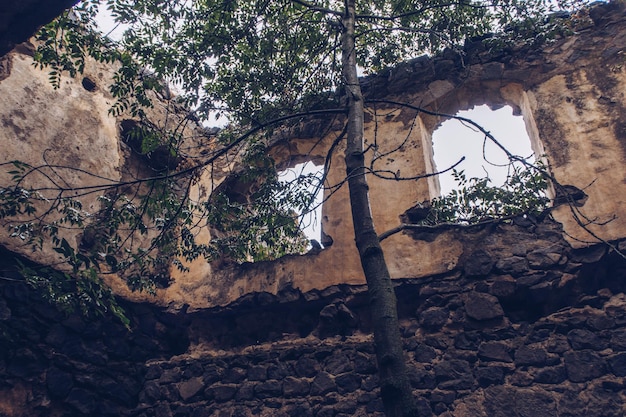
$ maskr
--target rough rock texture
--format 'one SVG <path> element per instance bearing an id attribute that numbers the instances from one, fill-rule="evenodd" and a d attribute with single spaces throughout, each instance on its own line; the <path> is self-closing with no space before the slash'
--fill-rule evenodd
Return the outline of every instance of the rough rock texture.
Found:
<path id="1" fill-rule="evenodd" d="M 168 95 L 152 94 L 155 106 L 145 111 L 158 128 L 177 128 L 185 137 L 184 147 L 194 150 L 184 153 L 184 158 L 169 159 L 169 152 L 154 152 L 142 155 L 128 133 L 136 124 L 136 118 L 126 112 L 115 117 L 108 112 L 116 101 L 108 90 L 116 67 L 87 61 L 84 73 L 74 78 L 64 74 L 59 88 L 55 90 L 49 81 L 47 71 L 34 67 L 32 59 L 33 47 L 26 43 L 0 59 L 0 94 L 3 98 L 0 108 L 0 160 L 4 165 L 0 172 L 0 182 L 5 186 L 15 186 L 9 173 L 15 167 L 9 162 L 18 160 L 41 169 L 30 174 L 22 185 L 43 188 L 42 195 L 49 200 L 37 202 L 38 213 L 47 213 L 47 220 L 53 220 L 57 209 L 49 210 L 58 195 L 55 186 L 59 184 L 69 187 L 94 187 L 156 176 L 163 166 L 179 165 L 187 167 L 199 164 L 214 147 L 214 132 L 200 128 Z M 57 264 L 60 256 L 48 246 L 35 253 L 23 241 L 3 231 L 0 235 L 0 243 L 11 250 L 43 264 Z M 222 180 L 230 169 L 217 163 L 211 171 L 211 175 L 189 189 L 193 196 L 204 196 Z M 95 214 L 101 207 L 100 196 L 112 190 L 104 190 L 97 193 L 88 193 L 80 199 L 84 213 Z M 194 268 L 181 283 L 192 286 L 195 280 L 210 274 L 210 266 L 205 262 Z M 60 236 L 71 242 L 80 242 L 85 236 L 80 228 L 61 228 Z M 118 293 L 134 298 L 127 287 L 113 277 L 109 280 Z M 176 283 L 165 298 L 177 299 L 182 305 L 182 296 Z M 13 219 L 3 218 L 0 223 L 5 231 L 13 223 Z M 148 241 L 150 237 L 135 233 L 135 242 Z M 138 299 L 147 297 L 139 294 Z M 94 221 L 92 216 L 87 221 Z"/>
<path id="2" fill-rule="evenodd" d="M 0 56 L 5 55 L 19 43 L 27 41 L 35 32 L 40 27 L 51 21 L 65 10 L 78 3 L 78 0 L 5 0 L 0 15 Z"/>
<path id="3" fill-rule="evenodd" d="M 623 185 L 624 131 L 624 3 L 611 3 L 591 8 L 589 23 L 575 36 L 561 39 L 540 50 L 481 50 L 480 44 L 469 43 L 464 67 L 455 55 L 416 59 L 386 74 L 364 80 L 370 99 L 381 97 L 400 99 L 451 112 L 485 102 L 495 106 L 508 103 L 523 113 L 537 152 L 543 148 L 555 176 L 564 183 L 583 188 L 589 197 L 582 208 L 592 219 L 615 215 L 618 219 L 592 229 L 613 244 L 584 245 L 574 239 L 579 231 L 563 208 L 542 219 L 518 219 L 466 228 L 420 229 L 385 240 L 385 247 L 396 282 L 401 330 L 410 367 L 412 384 L 423 416 L 465 417 L 626 416 L 626 261 L 613 248 L 625 248 Z M 150 417 L 251 416 L 382 416 L 366 294 L 352 244 L 347 200 L 340 190 L 324 205 L 324 230 L 334 245 L 316 255 L 286 257 L 278 261 L 220 269 L 194 263 L 191 273 L 178 275 L 174 286 L 160 291 L 154 303 L 123 302 L 131 322 L 129 330 L 110 317 L 83 318 L 57 311 L 31 292 L 16 272 L 13 253 L 0 252 L 0 416 L 125 416 Z M 120 138 L 123 121 L 106 118 L 107 94 L 70 80 L 55 94 L 45 82 L 45 74 L 33 72 L 25 54 L 11 54 L 0 66 L 9 76 L 0 81 L 0 92 L 8 103 L 0 105 L 4 159 L 27 153 L 31 158 L 55 157 L 110 170 L 110 175 L 122 175 L 125 166 Z M 385 136 L 384 146 L 404 145 L 398 159 L 374 162 L 394 173 L 430 171 L 430 135 L 441 119 L 397 110 L 376 131 Z M 396 226 L 403 212 L 439 189 L 436 182 L 401 183 L 371 181 L 375 215 L 380 231 Z M 321 142 L 306 140 L 320 129 L 303 127 L 299 134 L 282 132 L 273 149 L 280 163 L 306 155 L 316 142 L 320 158 L 335 138 L 330 133 Z M 97 158 L 81 158 L 71 146 L 101 150 Z M 343 178 L 340 157 L 329 174 L 331 182 Z M 203 186 L 216 179 L 204 177 L 195 192 L 201 195 Z M 68 145 L 65 131 L 71 131 L 77 141 Z M 49 103 L 64 101 L 71 113 Z M 94 135 L 87 135 L 78 128 L 82 122 Z M 367 140 L 375 140 L 371 122 Z M 104 112 L 89 114 L 89 105 Z M 99 86 L 98 72 L 90 74 Z"/>
<path id="4" fill-rule="evenodd" d="M 598 6 L 580 15 L 576 34 L 541 47 L 487 48 L 480 41 L 468 42 L 463 57 L 449 50 L 434 58 L 423 57 L 412 60 L 386 72 L 362 80 L 367 100 L 391 100 L 417 105 L 428 110 L 451 114 L 483 103 L 495 108 L 508 104 L 523 116 L 536 155 L 544 155 L 553 175 L 561 184 L 582 189 L 587 196 L 575 218 L 566 204 L 553 210 L 554 217 L 563 224 L 566 237 L 571 245 L 583 248 L 597 240 L 577 223 L 593 220 L 587 227 L 596 236 L 609 241 L 626 237 L 625 200 L 621 197 L 624 177 L 625 134 L 622 128 L 626 98 L 626 67 L 624 59 L 626 40 L 625 7 L 622 1 Z M 369 144 L 377 144 L 376 152 L 367 153 L 373 166 L 392 179 L 368 178 L 374 220 L 379 233 L 398 227 L 402 213 L 440 193 L 436 177 L 415 181 L 394 181 L 395 175 L 408 177 L 433 171 L 431 134 L 444 119 L 397 106 L 379 103 L 369 108 L 365 136 Z M 322 208 L 322 238 L 333 244 L 316 255 L 284 258 L 276 262 L 214 272 L 204 280 L 211 288 L 208 304 L 225 305 L 243 295 L 261 291 L 275 294 L 293 288 L 306 292 L 339 284 L 363 284 L 364 280 L 354 243 L 348 195 L 346 187 L 334 191 Z M 392 278 L 418 278 L 468 268 L 478 275 L 499 265 L 513 275 L 530 265 L 549 265 L 563 261 L 558 253 L 544 247 L 525 260 L 513 252 L 485 263 L 478 257 L 461 266 L 469 248 L 463 246 L 451 230 L 435 234 L 399 233 L 385 240 L 383 246 Z M 287 165 L 305 159 L 319 161 L 332 145 L 342 125 L 340 120 L 316 121 L 278 136 L 273 151 L 279 163 Z M 328 185 L 340 184 L 345 174 L 340 143 L 328 174 Z M 374 160 L 374 154 L 383 155 L 396 148 L 395 154 Z M 229 282 L 227 289 L 220 285 Z"/>
<path id="5" fill-rule="evenodd" d="M 344 285 L 307 293 L 285 292 L 277 296 L 261 292 L 224 308 L 173 314 L 148 304 L 125 304 L 132 322 L 130 331 L 108 317 L 91 319 L 64 315 L 38 300 L 24 284 L 2 279 L 0 289 L 0 415 L 9 417 L 58 415 L 73 416 L 305 416 L 383 416 L 377 385 L 376 367 L 364 287 Z M 530 261 L 510 274 L 507 261 L 494 266 L 488 274 L 452 273 L 399 283 L 397 290 L 402 334 L 411 372 L 411 382 L 423 415 L 452 417 L 623 416 L 626 412 L 626 280 L 626 261 L 612 252 L 593 257 L 589 250 L 572 249 L 560 238 L 559 225 L 547 220 L 532 228 L 503 224 L 473 231 L 473 242 L 482 241 L 483 258 L 495 258 L 512 237 L 528 249 L 517 257 L 527 260 L 537 248 L 557 245 L 566 262 L 532 267 Z M 10 262 L 2 265 L 6 279 L 14 277 Z"/>

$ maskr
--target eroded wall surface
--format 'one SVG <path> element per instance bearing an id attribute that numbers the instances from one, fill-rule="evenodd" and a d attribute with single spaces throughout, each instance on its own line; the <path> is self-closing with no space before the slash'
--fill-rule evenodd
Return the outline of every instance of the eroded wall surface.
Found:
<path id="1" fill-rule="evenodd" d="M 77 198 L 83 205 L 78 209 L 86 224 L 98 227 L 98 214 L 103 206 L 99 197 L 126 193 L 130 197 L 148 193 L 149 185 L 133 186 L 134 181 L 162 175 L 162 168 L 166 163 L 173 170 L 199 166 L 214 149 L 214 132 L 199 127 L 193 118 L 176 104 L 174 95 L 167 89 L 149 94 L 154 106 L 144 110 L 155 129 L 172 129 L 184 138 L 179 155 L 171 160 L 169 152 L 142 153 L 131 136 L 140 119 L 128 111 L 111 113 L 116 101 L 109 90 L 116 67 L 87 60 L 84 73 L 74 78 L 64 74 L 58 89 L 49 80 L 49 70 L 35 67 L 32 57 L 34 48 L 32 44 L 24 43 L 0 59 L 0 140 L 3 144 L 0 150 L 0 180 L 5 187 L 17 185 L 9 172 L 17 169 L 11 161 L 19 161 L 29 165 L 27 177 L 19 182 L 20 187 L 38 189 L 41 198 L 33 203 L 37 209 L 35 216 L 9 216 L 0 220 L 4 232 L 0 234 L 0 244 L 12 251 L 44 265 L 63 265 L 62 258 L 45 240 L 42 250 L 33 250 L 27 232 L 21 237 L 10 229 L 18 220 L 31 221 L 36 224 L 41 220 L 49 223 L 60 218 L 58 202 L 60 198 Z M 211 190 L 225 177 L 232 167 L 215 163 L 208 177 L 206 172 L 198 173 L 198 177 L 189 188 L 191 197 L 197 200 L 206 199 Z M 59 226 L 59 237 L 81 247 L 84 235 L 82 228 L 66 223 Z M 130 298 L 157 300 L 153 297 L 132 293 L 123 282 L 112 273 L 105 277 L 115 291 Z M 196 266 L 183 280 L 187 283 L 210 274 L 210 266 L 205 262 Z M 126 240 L 150 248 L 150 241 L 157 233 L 153 230 L 146 234 L 136 233 Z M 179 294 L 176 284 L 168 290 L 174 295 L 164 297 L 184 302 L 185 293 Z M 211 239 L 206 229 L 199 238 Z"/>
<path id="2" fill-rule="evenodd" d="M 0 416 L 135 416 L 139 417 L 262 416 L 382 416 L 366 292 L 353 252 L 343 189 L 324 205 L 324 228 L 334 245 L 320 253 L 215 270 L 204 264 L 146 303 L 122 301 L 131 323 L 127 329 L 113 317 L 82 317 L 55 310 L 20 280 L 13 253 L 0 253 Z M 577 230 L 563 209 L 556 210 L 556 221 L 548 217 L 532 222 L 491 223 L 469 228 L 420 229 L 385 242 L 396 281 L 401 332 L 421 415 L 449 417 L 521 417 L 626 416 L 626 260 L 605 244 L 581 245 L 570 237 Z M 623 171 L 621 166 L 623 87 L 624 9 L 619 3 L 592 8 L 593 24 L 539 51 L 525 49 L 497 52 L 472 48 L 463 67 L 454 55 L 411 61 L 390 74 L 367 80 L 369 97 L 404 97 L 449 113 L 485 102 L 495 105 L 509 103 L 523 113 L 536 149 L 544 148 L 552 171 L 562 183 L 584 188 L 589 197 L 581 209 L 590 216 L 618 215 L 618 219 L 594 229 L 623 252 L 626 248 L 621 222 Z M 109 162 L 113 176 L 121 154 L 110 134 L 118 135 L 117 122 L 92 119 L 93 136 L 85 135 L 60 112 L 57 124 L 45 117 L 51 104 L 42 98 L 67 97 L 78 115 L 85 108 L 80 83 L 56 93 L 47 90 L 47 80 L 28 75 L 20 87 L 4 91 L 42 101 L 34 110 L 40 138 L 54 137 L 65 128 L 81 139 L 72 146 L 102 146 L 101 159 Z M 430 171 L 430 133 L 441 120 L 405 110 L 379 109 L 389 123 L 377 127 L 386 137 L 378 152 L 404 145 L 400 159 L 376 161 L 393 173 Z M 436 193 L 436 181 L 423 181 L 411 184 L 372 181 L 373 202 L 379 232 L 397 225 L 404 210 Z M 301 134 L 276 143 L 277 158 L 321 157 L 332 144 L 336 134 L 318 136 Z M 6 111 L 13 135 L 2 140 L 13 153 L 25 153 L 11 141 L 30 126 L 16 111 L 24 100 L 18 100 Z M 32 151 L 32 158 L 40 158 L 46 148 L 56 149 L 55 157 L 68 158 L 76 151 L 58 140 Z M 340 181 L 343 169 L 339 151 L 331 180 Z M 203 178 L 195 192 L 205 194 L 212 178 Z M 103 95 L 89 104 L 105 110 L 109 105 Z M 602 186 L 604 201 L 591 191 L 597 182 Z M 374 143 L 376 129 L 368 125 L 368 141 Z M 32 93 L 23 94 L 29 84 L 38 86 Z M 88 145 L 90 137 L 99 138 L 97 144 Z M 15 64 L 26 73 L 33 68 Z"/>
<path id="3" fill-rule="evenodd" d="M 128 330 L 114 318 L 69 316 L 47 305 L 17 277 L 8 258 L 0 258 L 4 276 L 15 280 L 0 280 L 0 415 L 10 417 L 57 416 L 170 416 L 189 417 L 256 416 L 311 417 L 383 416 L 365 286 L 340 285 L 302 294 L 295 290 L 250 295 L 225 308 L 170 312 L 151 304 L 123 303 L 131 322 Z M 603 246 L 574 250 L 563 240 L 560 224 L 547 220 L 534 226 L 486 225 L 469 233 L 457 231 L 454 236 L 473 251 L 464 254 L 459 270 L 446 274 L 399 282 L 397 293 L 402 339 L 410 371 L 410 380 L 422 416 L 463 417 L 568 417 L 589 416 L 620 417 L 626 414 L 626 261 Z"/>
<path id="4" fill-rule="evenodd" d="M 362 81 L 368 102 L 366 133 L 368 164 L 385 178 L 369 176 L 373 216 L 379 234 L 399 226 L 404 211 L 439 194 L 436 176 L 405 182 L 397 179 L 432 173 L 436 168 L 432 160 L 432 133 L 446 117 L 429 115 L 388 101 L 407 103 L 434 112 L 449 114 L 481 104 L 497 107 L 509 104 L 523 116 L 535 153 L 544 156 L 552 174 L 560 183 L 582 189 L 588 196 L 574 218 L 567 204 L 553 209 L 553 216 L 564 225 L 564 235 L 575 248 L 598 243 L 598 239 L 612 241 L 626 236 L 624 178 L 626 85 L 624 3 L 616 2 L 591 9 L 588 15 L 579 15 L 575 33 L 539 47 L 488 48 L 483 42 L 469 42 L 463 54 L 447 51 L 435 58 L 421 57 Z M 354 242 L 347 188 L 344 184 L 343 142 L 333 145 L 341 131 L 342 119 L 314 120 L 319 127 L 280 132 L 272 151 L 280 164 L 309 159 L 323 160 L 332 147 L 333 151 L 326 186 L 335 187 L 324 204 L 321 222 L 326 241 L 333 243 L 319 253 L 285 257 L 273 262 L 241 265 L 208 264 L 203 260 L 194 261 L 188 273 L 172 270 L 173 284 L 159 291 L 156 297 L 131 293 L 113 279 L 117 292 L 131 299 L 195 309 L 227 305 L 240 298 L 260 292 L 273 294 L 293 290 L 304 293 L 340 284 L 363 285 L 364 280 Z M 120 120 L 106 114 L 113 101 L 106 89 L 107 70 L 95 67 L 87 72 L 98 87 L 90 92 L 80 81 L 66 78 L 61 89 L 54 90 L 47 80 L 47 74 L 32 67 L 27 53 L 12 53 L 4 62 L 5 78 L 0 82 L 2 129 L 3 146 L 0 155 L 3 162 L 28 156 L 27 162 L 35 165 L 46 162 L 75 166 L 114 180 L 121 179 L 130 158 L 120 140 Z M 383 242 L 389 269 L 395 279 L 421 278 L 458 270 L 466 249 L 452 233 L 444 230 L 425 239 L 414 233 L 396 233 Z M 229 174 L 233 160 L 228 158 L 220 169 L 204 172 L 192 192 L 202 200 Z M 98 180 L 86 174 L 61 175 L 63 181 L 86 186 Z M 2 237 L 4 245 L 29 257 L 27 248 L 20 248 L 19 241 Z M 53 264 L 59 256 L 47 251 L 37 260 Z M 211 234 L 205 229 L 201 237 L 208 240 Z"/>

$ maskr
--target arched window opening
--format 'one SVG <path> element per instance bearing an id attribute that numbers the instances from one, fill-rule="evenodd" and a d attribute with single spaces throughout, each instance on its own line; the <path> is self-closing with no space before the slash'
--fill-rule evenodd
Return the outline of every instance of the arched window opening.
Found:
<path id="1" fill-rule="evenodd" d="M 543 167 L 535 158 L 523 118 L 515 115 L 510 106 L 493 111 L 484 105 L 467 111 L 460 111 L 457 116 L 473 122 L 482 128 L 487 134 L 471 123 L 453 118 L 446 121 L 433 133 L 433 153 L 435 169 L 443 173 L 438 176 L 440 196 L 432 201 L 427 220 L 430 225 L 449 222 L 467 224 L 514 215 L 538 215 L 549 205 L 547 177 L 536 167 Z"/>
<path id="2" fill-rule="evenodd" d="M 506 154 L 495 144 L 473 126 L 464 123 L 456 119 L 448 119 L 433 134 L 433 150 L 436 169 L 441 171 L 451 167 L 465 156 L 465 160 L 455 167 L 456 172 L 463 170 L 467 178 L 478 178 L 489 177 L 491 184 L 495 186 L 503 185 L 510 170 L 509 161 Z M 457 116 L 472 120 L 492 134 L 498 142 L 514 155 L 526 158 L 529 163 L 535 163 L 535 157 L 531 148 L 531 143 L 522 117 L 513 114 L 513 109 L 509 106 L 505 106 L 497 110 L 492 110 L 485 104 L 472 109 L 458 112 Z M 438 176 L 441 195 L 446 195 L 458 187 L 451 170 Z"/>
<path id="3" fill-rule="evenodd" d="M 310 196 L 310 200 L 306 200 L 289 208 L 297 215 L 300 228 L 310 242 L 308 249 L 314 251 L 323 249 L 327 244 L 322 237 L 321 221 L 322 215 L 322 207 L 324 196 L 324 189 L 323 185 L 324 173 L 324 165 L 318 164 L 312 160 L 305 162 L 299 163 L 292 167 L 279 172 L 279 181 L 283 184 L 289 186 L 288 190 L 305 189 Z"/>

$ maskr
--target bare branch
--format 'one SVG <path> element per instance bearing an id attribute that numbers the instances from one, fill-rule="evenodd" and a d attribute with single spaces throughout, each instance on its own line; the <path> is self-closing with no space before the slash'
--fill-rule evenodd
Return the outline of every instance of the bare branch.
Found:
<path id="1" fill-rule="evenodd" d="M 332 15 L 339 17 L 340 17 L 344 16 L 342 12 L 320 6 L 317 5 L 311 2 L 303 0 L 292 0 L 294 4 L 295 3 L 305 7 L 311 10 L 320 12 Z"/>

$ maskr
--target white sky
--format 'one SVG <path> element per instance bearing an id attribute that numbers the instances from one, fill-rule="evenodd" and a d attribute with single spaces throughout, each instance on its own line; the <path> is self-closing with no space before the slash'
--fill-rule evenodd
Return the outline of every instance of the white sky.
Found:
<path id="1" fill-rule="evenodd" d="M 106 7 L 100 6 L 99 12 L 96 18 L 96 21 L 101 32 L 106 35 L 110 38 L 114 40 L 120 40 L 124 30 L 125 26 L 117 24 L 112 17 Z"/>
<path id="2" fill-rule="evenodd" d="M 442 170 L 451 166 L 464 156 L 467 158 L 455 169 L 465 171 L 466 178 L 476 177 L 482 178 L 488 175 L 492 181 L 492 185 L 500 186 L 504 183 L 507 173 L 507 168 L 490 165 L 489 162 L 497 164 L 506 164 L 508 160 L 503 152 L 495 145 L 488 141 L 485 150 L 488 163 L 483 159 L 483 143 L 484 135 L 471 129 L 455 119 L 450 119 L 442 124 L 433 134 L 433 140 L 434 158 L 437 169 Z M 532 151 L 530 141 L 523 120 L 522 116 L 513 116 L 510 105 L 492 112 L 486 104 L 467 111 L 461 111 L 457 115 L 473 120 L 488 131 L 504 146 L 513 154 L 523 157 L 532 156 Z M 447 194 L 456 187 L 451 171 L 439 176 L 442 195 Z"/>
<path id="3" fill-rule="evenodd" d="M 313 207 L 316 207 L 315 211 L 307 214 L 301 220 L 302 229 L 308 239 L 314 239 L 320 242 L 321 238 L 321 221 L 323 194 L 323 191 L 320 191 L 316 196 Z M 300 175 L 307 175 L 314 172 L 320 179 L 323 174 L 323 166 L 316 166 L 310 160 L 309 162 L 298 164 L 295 167 L 279 173 L 279 178 L 281 182 L 288 182 L 292 181 Z M 314 187 L 309 187 L 309 192 L 314 192 Z"/>

